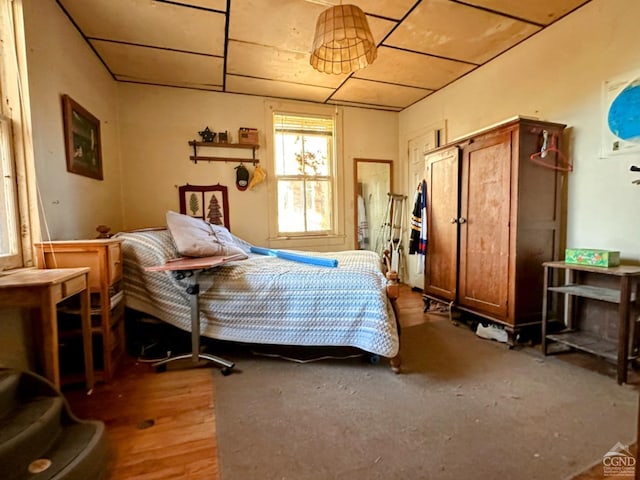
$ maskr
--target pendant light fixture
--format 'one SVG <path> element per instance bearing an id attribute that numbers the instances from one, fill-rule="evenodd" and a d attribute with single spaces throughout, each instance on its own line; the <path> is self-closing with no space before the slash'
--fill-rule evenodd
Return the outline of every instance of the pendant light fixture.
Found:
<path id="1" fill-rule="evenodd" d="M 377 55 L 377 49 L 364 12 L 358 7 L 354 5 L 335 5 L 322 12 L 317 21 L 310 62 L 311 66 L 320 72 L 332 74 L 339 74 L 350 73 L 365 67 L 373 62 Z"/>

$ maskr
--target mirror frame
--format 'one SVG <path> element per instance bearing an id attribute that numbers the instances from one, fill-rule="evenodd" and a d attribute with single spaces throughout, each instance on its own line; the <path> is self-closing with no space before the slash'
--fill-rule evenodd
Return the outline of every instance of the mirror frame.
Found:
<path id="1" fill-rule="evenodd" d="M 354 158 L 353 166 L 353 193 L 354 209 L 353 207 L 354 215 L 353 219 L 354 221 L 354 249 L 359 251 L 358 236 L 358 165 L 368 163 L 387 164 L 389 168 L 389 192 L 393 192 L 393 160 L 372 159 L 360 158 Z M 373 228 L 373 226 L 369 224 L 369 229 Z"/>

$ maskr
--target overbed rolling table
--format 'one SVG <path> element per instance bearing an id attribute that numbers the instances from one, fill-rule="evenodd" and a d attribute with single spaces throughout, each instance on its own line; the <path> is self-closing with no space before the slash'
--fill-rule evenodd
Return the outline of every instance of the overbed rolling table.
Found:
<path id="1" fill-rule="evenodd" d="M 154 367 L 163 366 L 170 362 L 191 358 L 194 365 L 198 364 L 200 360 L 210 361 L 222 366 L 222 375 L 229 375 L 235 363 L 210 354 L 200 352 L 200 342 L 199 285 L 198 277 L 201 272 L 217 267 L 229 262 L 246 258 L 243 254 L 228 256 L 216 256 L 196 258 L 180 258 L 168 261 L 163 265 L 148 267 L 144 270 L 153 272 L 170 271 L 179 279 L 190 278 L 186 291 L 190 296 L 191 332 L 192 353 L 172 356 L 154 363 Z"/>

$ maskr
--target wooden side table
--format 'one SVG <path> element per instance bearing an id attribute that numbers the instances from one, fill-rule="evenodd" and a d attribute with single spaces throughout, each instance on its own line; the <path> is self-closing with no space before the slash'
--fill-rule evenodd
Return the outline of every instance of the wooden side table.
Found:
<path id="1" fill-rule="evenodd" d="M 90 312 L 90 299 L 88 285 L 88 274 L 90 269 L 86 267 L 79 268 L 51 269 L 31 269 L 0 276 L 0 306 L 7 307 L 14 307 L 39 308 L 41 312 L 40 324 L 42 335 L 42 356 L 44 376 L 52 382 L 56 388 L 60 388 L 57 305 L 62 301 L 75 295 L 80 295 L 80 304 L 86 384 L 87 389 L 91 390 L 94 384 L 93 357 Z"/>
<path id="2" fill-rule="evenodd" d="M 544 262 L 544 287 L 542 313 L 542 351 L 547 356 L 548 341 L 553 341 L 575 349 L 585 351 L 615 361 L 617 366 L 617 383 L 627 383 L 628 362 L 637 358 L 637 333 L 635 328 L 631 329 L 631 306 L 637 305 L 640 286 L 640 266 L 622 265 L 615 267 L 600 267 L 585 265 L 569 264 L 562 261 Z M 617 307 L 617 341 L 608 340 L 602 336 L 580 330 L 574 320 L 573 299 L 584 298 L 605 302 Z M 553 333 L 547 333 L 549 295 L 554 292 L 562 295 L 568 299 L 564 322 L 565 330 Z M 580 272 L 617 279 L 617 288 L 611 288 L 581 283 L 578 276 Z M 552 270 L 564 270 L 564 283 L 559 286 L 552 283 Z"/>

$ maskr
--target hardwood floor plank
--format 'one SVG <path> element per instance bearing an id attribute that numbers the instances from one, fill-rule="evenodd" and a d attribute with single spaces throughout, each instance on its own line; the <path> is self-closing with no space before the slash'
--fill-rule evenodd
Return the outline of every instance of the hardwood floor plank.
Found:
<path id="1" fill-rule="evenodd" d="M 108 478 L 112 480 L 160 480 L 168 479 L 219 480 L 215 420 L 213 375 L 219 372 L 213 368 L 185 368 L 156 373 L 149 364 L 137 362 L 129 357 L 110 384 L 97 384 L 92 395 L 85 395 L 82 390 L 64 391 L 74 413 L 81 418 L 99 419 L 105 422 L 111 450 L 111 458 Z"/>

